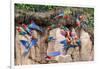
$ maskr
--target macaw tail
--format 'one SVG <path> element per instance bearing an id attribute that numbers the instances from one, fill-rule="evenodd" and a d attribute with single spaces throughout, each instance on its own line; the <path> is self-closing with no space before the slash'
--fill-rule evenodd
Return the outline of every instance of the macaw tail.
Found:
<path id="1" fill-rule="evenodd" d="M 29 53 L 30 49 L 31 48 L 27 48 L 26 50 L 25 48 L 23 55 L 24 57 Z"/>

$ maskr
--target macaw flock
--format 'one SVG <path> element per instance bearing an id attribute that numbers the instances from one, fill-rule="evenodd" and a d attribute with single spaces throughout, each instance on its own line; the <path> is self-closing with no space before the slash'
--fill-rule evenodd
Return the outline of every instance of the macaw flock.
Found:
<path id="1" fill-rule="evenodd" d="M 14 51 L 15 59 L 15 65 L 19 65 L 36 64 L 43 64 L 60 63 L 74 62 L 85 61 L 92 61 L 93 59 L 94 50 L 93 49 L 93 36 L 90 36 L 92 35 L 88 33 L 87 28 L 88 20 L 87 22 L 86 15 L 84 14 L 80 14 L 76 13 L 74 17 L 74 15 L 68 15 L 61 11 L 62 12 L 60 12 L 56 14 L 51 14 L 49 17 L 41 18 L 38 16 L 37 17 L 33 15 L 30 16 L 26 15 L 23 17 L 20 16 L 16 17 L 15 18 L 15 47 Z"/>

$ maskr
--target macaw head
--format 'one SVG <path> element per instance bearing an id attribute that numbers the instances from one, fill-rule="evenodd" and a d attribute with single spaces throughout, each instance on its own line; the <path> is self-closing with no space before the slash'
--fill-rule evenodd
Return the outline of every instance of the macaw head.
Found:
<path id="1" fill-rule="evenodd" d="M 21 32 L 20 26 L 19 28 L 18 26 L 16 30 L 19 32 Z"/>

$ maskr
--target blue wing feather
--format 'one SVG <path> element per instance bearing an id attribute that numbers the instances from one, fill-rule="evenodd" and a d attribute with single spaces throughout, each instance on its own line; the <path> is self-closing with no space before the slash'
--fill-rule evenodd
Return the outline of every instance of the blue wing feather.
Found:
<path id="1" fill-rule="evenodd" d="M 67 41 L 65 40 L 64 40 L 59 43 L 66 45 L 67 45 Z"/>
<path id="2" fill-rule="evenodd" d="M 35 22 L 31 23 L 28 27 L 28 28 L 33 29 L 35 29 L 39 31 L 43 32 L 41 28 L 37 25 L 36 26 Z"/>
<path id="3" fill-rule="evenodd" d="M 68 41 L 64 40 L 59 43 L 64 44 L 64 48 L 67 48 L 68 46 L 67 42 Z"/>
<path id="4" fill-rule="evenodd" d="M 29 44 L 28 41 L 24 40 L 20 40 L 21 43 L 24 47 L 28 47 Z"/>
<path id="5" fill-rule="evenodd" d="M 30 49 L 33 45 L 34 47 L 37 43 L 37 39 L 32 39 L 30 45 Z"/>
<path id="6" fill-rule="evenodd" d="M 26 35 L 28 33 L 26 32 L 20 32 L 21 35 Z"/>
<path id="7" fill-rule="evenodd" d="M 47 55 L 49 56 L 57 56 L 61 54 L 60 52 L 52 52 Z"/>

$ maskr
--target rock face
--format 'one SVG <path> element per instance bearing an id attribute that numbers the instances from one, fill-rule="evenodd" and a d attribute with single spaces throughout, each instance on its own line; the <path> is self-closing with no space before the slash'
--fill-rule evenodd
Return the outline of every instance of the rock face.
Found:
<path id="1" fill-rule="evenodd" d="M 47 54 L 51 52 L 59 51 L 61 54 L 61 55 L 56 56 L 52 59 L 55 60 L 59 63 L 65 63 L 63 62 L 67 63 L 65 62 L 71 62 L 72 60 L 71 55 L 70 54 L 66 55 L 65 53 L 67 52 L 65 51 L 64 50 L 63 44 L 59 43 L 62 41 L 66 39 L 62 34 L 61 36 L 61 29 L 60 28 L 56 28 L 56 29 L 51 30 L 49 34 L 49 36 L 51 36 L 55 38 L 55 40 L 49 42 L 48 45 Z M 71 52 L 70 49 L 69 51 Z"/>
<path id="2" fill-rule="evenodd" d="M 24 47 L 20 42 L 20 40 L 24 39 L 22 40 L 28 40 L 23 36 L 18 34 L 17 30 L 16 32 L 16 37 L 18 37 L 14 40 L 16 40 L 15 51 L 15 60 L 16 60 L 15 64 L 19 65 L 24 64 L 26 64 L 24 63 L 28 61 L 23 59 L 28 59 L 22 56 L 24 51 Z M 26 55 L 26 57 L 27 57 L 27 56 Z M 24 61 L 23 62 L 23 60 L 24 60 Z"/>
<path id="3" fill-rule="evenodd" d="M 80 56 L 79 47 L 75 47 L 77 48 L 74 48 L 74 50 L 72 54 L 73 60 L 74 61 L 80 61 Z"/>
<path id="4" fill-rule="evenodd" d="M 27 38 L 24 37 L 26 36 L 19 35 L 17 31 L 16 33 L 16 38 L 15 42 L 16 40 L 15 51 L 15 64 L 18 65 L 34 64 L 45 64 L 49 63 L 47 64 L 54 63 L 62 63 L 71 62 L 80 61 L 80 60 L 82 61 L 93 60 L 93 56 L 94 52 L 93 49 L 91 52 L 92 46 L 92 44 L 90 40 L 89 34 L 83 30 L 81 30 L 80 38 L 81 42 L 81 51 L 79 47 L 72 48 L 72 47 L 67 50 L 68 51 L 64 50 L 64 44 L 59 43 L 61 42 L 61 41 L 66 39 L 65 36 L 62 35 L 61 32 L 62 29 L 58 28 L 56 28 L 51 30 L 49 31 L 50 32 L 46 31 L 42 34 L 35 30 L 32 30 L 32 36 L 26 35 Z M 26 56 L 23 56 L 24 50 L 25 52 L 25 48 L 20 42 L 20 40 L 25 40 L 30 41 L 30 38 L 38 39 L 37 44 L 36 46 L 32 46 L 32 47 L 29 52 Z M 57 52 L 55 51 L 60 52 L 60 55 L 59 55 L 52 57 L 52 60 L 47 60 L 46 57 L 49 53 L 53 52 Z M 52 37 L 52 39 L 47 42 L 47 41 L 49 37 Z"/>
<path id="5" fill-rule="evenodd" d="M 49 37 L 53 37 L 54 39 L 55 40 L 51 40 L 48 44 L 47 54 L 51 52 L 53 52 L 57 51 L 61 52 L 62 55 L 63 53 L 63 44 L 62 44 L 59 42 L 65 39 L 66 38 L 62 35 L 61 34 L 61 29 L 59 28 L 58 28 L 51 30 L 49 33 Z"/>
<path id="6" fill-rule="evenodd" d="M 70 55 L 60 55 L 56 57 L 55 56 L 55 60 L 59 63 L 61 63 L 72 62 L 72 59 Z"/>
<path id="7" fill-rule="evenodd" d="M 80 41 L 81 39 L 81 59 L 82 61 L 86 61 L 90 60 L 90 56 L 92 47 L 92 42 L 90 41 L 90 37 L 88 33 L 83 30 L 81 30 Z"/>

